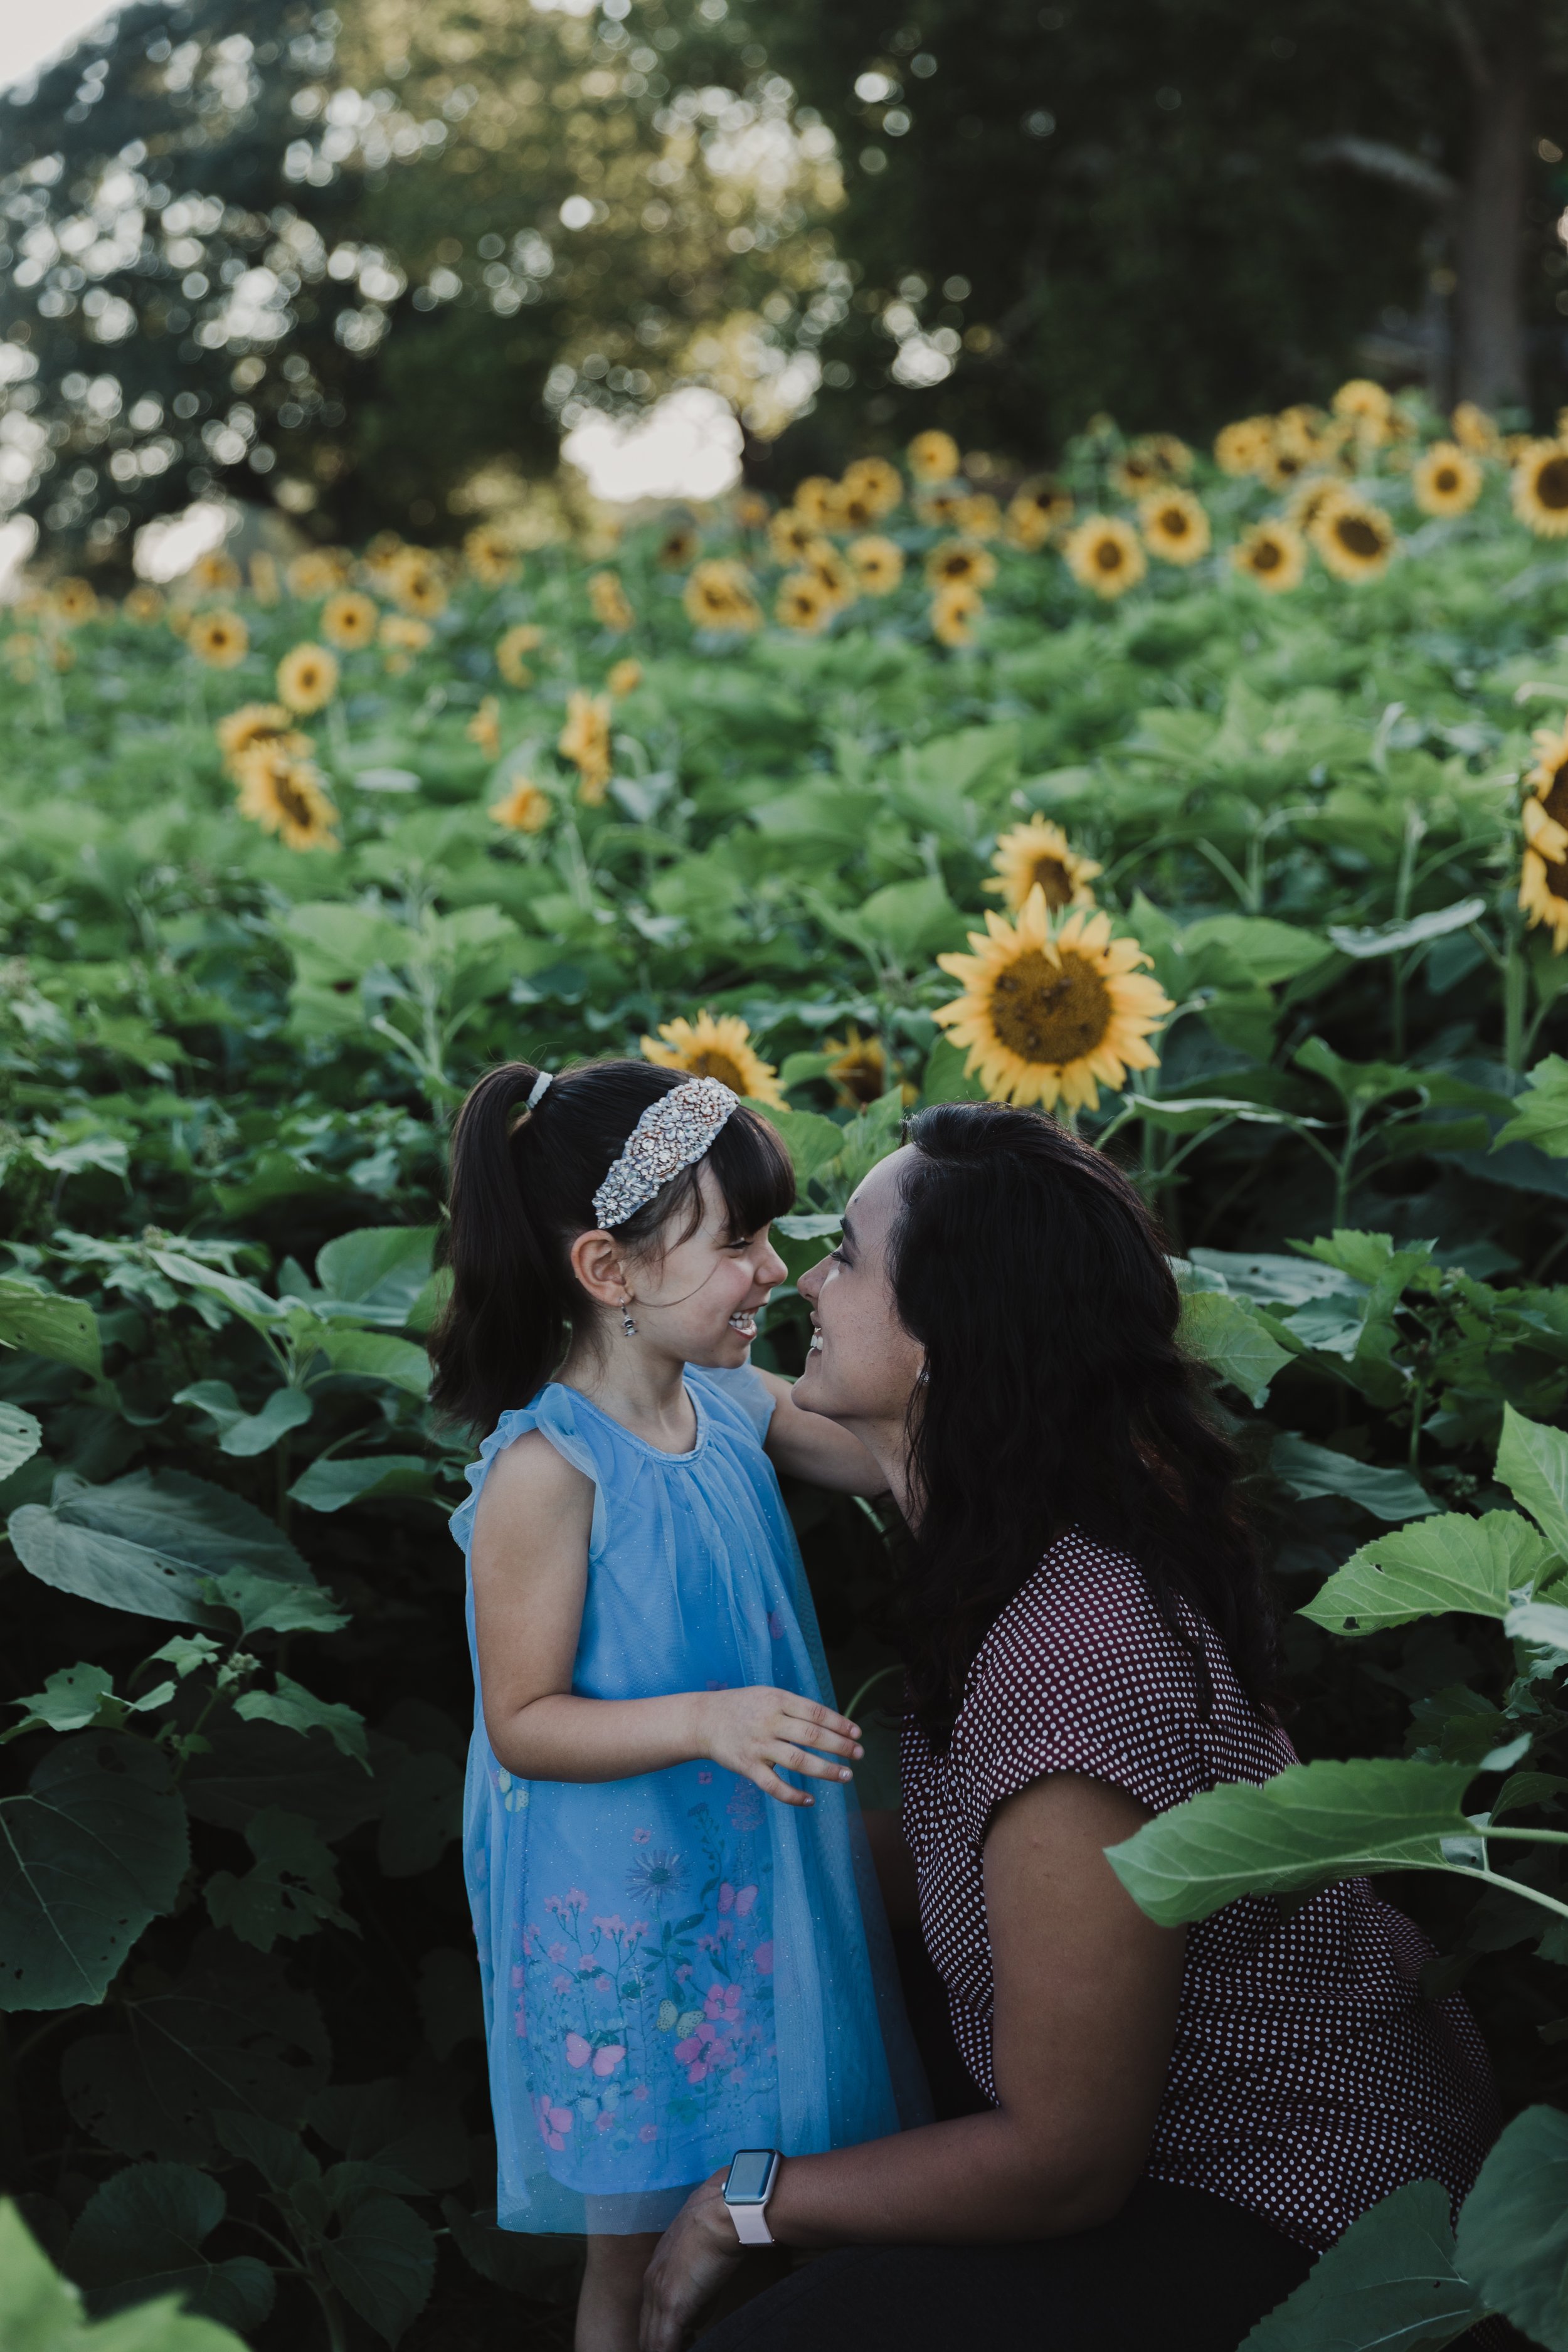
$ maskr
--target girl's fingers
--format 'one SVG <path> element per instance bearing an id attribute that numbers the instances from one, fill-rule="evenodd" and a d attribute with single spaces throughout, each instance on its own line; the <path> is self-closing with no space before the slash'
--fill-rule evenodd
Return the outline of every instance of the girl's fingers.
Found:
<path id="1" fill-rule="evenodd" d="M 774 1766 L 807 1776 L 840 1782 L 849 1780 L 853 1776 L 847 1767 L 829 1761 L 791 1743 L 785 1743 L 781 1749 L 768 1759 Z"/>
<path id="2" fill-rule="evenodd" d="M 799 1807 L 810 1807 L 814 1801 L 808 1794 L 795 1790 L 781 1780 L 769 1766 L 763 1764 L 752 1776 L 756 1785 L 767 1794 L 784 1803 Z"/>
<path id="3" fill-rule="evenodd" d="M 779 1696 L 783 1703 L 782 1712 L 790 1717 L 801 1719 L 816 1729 L 831 1732 L 850 1739 L 857 1739 L 861 1736 L 858 1725 L 818 1702 L 812 1701 L 798 1694 L 780 1691 Z"/>

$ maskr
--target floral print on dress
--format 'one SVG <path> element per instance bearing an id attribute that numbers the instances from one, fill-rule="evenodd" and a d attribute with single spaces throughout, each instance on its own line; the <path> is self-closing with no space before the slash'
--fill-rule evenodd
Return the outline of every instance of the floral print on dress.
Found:
<path id="1" fill-rule="evenodd" d="M 585 1891 L 574 1885 L 542 1896 L 540 1918 L 521 1929 L 521 1962 L 511 1969 L 516 2036 L 528 2043 L 535 2117 L 542 2140 L 586 2179 L 602 2170 L 608 2183 L 634 2150 L 650 2151 L 705 2134 L 723 2116 L 726 2126 L 771 2127 L 776 2104 L 770 1850 L 763 1828 L 763 1799 L 748 1781 L 735 1780 L 721 1821 L 707 1801 L 689 1809 L 690 1838 L 680 1852 L 654 1843 L 650 1828 L 633 1829 L 623 1873 L 631 1915 L 595 1912 Z"/>

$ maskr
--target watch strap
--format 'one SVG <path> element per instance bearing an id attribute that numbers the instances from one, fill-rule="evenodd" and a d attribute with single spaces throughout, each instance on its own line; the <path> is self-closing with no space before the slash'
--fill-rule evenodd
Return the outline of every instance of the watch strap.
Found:
<path id="1" fill-rule="evenodd" d="M 731 2203 L 727 2207 L 740 2243 L 748 2246 L 770 2245 L 775 2242 L 767 2221 L 765 2204 Z"/>

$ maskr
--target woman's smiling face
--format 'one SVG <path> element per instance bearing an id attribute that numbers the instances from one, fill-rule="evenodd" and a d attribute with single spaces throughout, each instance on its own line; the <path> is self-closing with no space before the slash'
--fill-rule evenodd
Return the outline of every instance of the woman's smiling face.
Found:
<path id="1" fill-rule="evenodd" d="M 839 1246 L 800 1278 L 797 1289 L 812 1307 L 813 1340 L 804 1373 L 793 1391 L 797 1406 L 847 1424 L 871 1423 L 901 1423 L 924 1362 L 923 1349 L 899 1320 L 887 1270 L 888 1245 L 900 1210 L 904 1174 L 915 1156 L 913 1146 L 904 1146 L 873 1167 L 849 1201 Z"/>

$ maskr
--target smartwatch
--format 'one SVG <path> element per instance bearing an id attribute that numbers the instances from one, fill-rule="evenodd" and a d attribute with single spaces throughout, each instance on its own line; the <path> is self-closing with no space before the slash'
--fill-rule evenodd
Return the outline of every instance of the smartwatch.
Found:
<path id="1" fill-rule="evenodd" d="M 774 2241 L 766 2221 L 766 2206 L 774 2188 L 782 2157 L 775 2149 L 742 2149 L 734 2154 L 721 2195 L 742 2245 L 749 2246 L 773 2244 Z"/>

